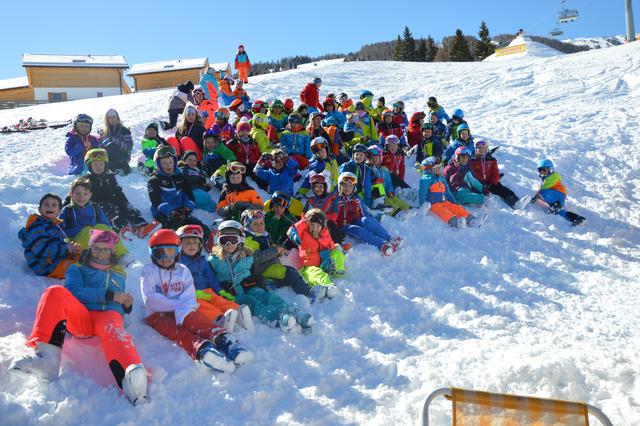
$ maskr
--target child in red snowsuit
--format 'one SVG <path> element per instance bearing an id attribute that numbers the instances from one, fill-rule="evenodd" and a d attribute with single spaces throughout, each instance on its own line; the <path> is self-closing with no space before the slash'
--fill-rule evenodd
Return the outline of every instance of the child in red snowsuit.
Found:
<path id="1" fill-rule="evenodd" d="M 147 401 L 147 374 L 130 336 L 123 327 L 123 314 L 132 312 L 133 304 L 133 296 L 125 291 L 125 273 L 117 266 L 117 259 L 114 253 L 114 248 L 119 236 L 111 230 L 92 230 L 89 241 L 89 248 L 83 254 L 80 262 L 69 267 L 66 274 L 64 287 L 59 285 L 48 287 L 41 297 L 38 305 L 35 323 L 26 344 L 35 348 L 35 354 L 14 360 L 9 371 L 18 371 L 37 375 L 49 381 L 56 380 L 59 376 L 59 370 L 63 343 L 67 331 L 77 337 L 86 337 L 97 336 L 100 340 L 106 359 L 118 386 L 122 389 L 129 400 L 136 405 Z"/>

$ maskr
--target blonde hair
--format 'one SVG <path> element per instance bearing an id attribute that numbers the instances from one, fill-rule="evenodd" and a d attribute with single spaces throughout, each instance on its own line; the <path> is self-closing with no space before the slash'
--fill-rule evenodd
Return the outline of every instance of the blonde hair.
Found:
<path id="1" fill-rule="evenodd" d="M 221 260 L 224 260 L 225 256 L 223 249 L 223 246 L 219 245 L 215 245 L 211 251 L 211 255 L 216 257 Z M 241 258 L 247 257 L 252 255 L 252 251 L 248 248 L 243 245 L 239 245 L 235 252 Z"/>
<path id="2" fill-rule="evenodd" d="M 188 104 L 183 111 L 180 121 L 177 128 L 177 133 L 184 136 L 188 133 L 186 128 L 190 125 L 187 121 L 187 112 L 186 114 L 187 109 L 192 108 L 196 111 L 196 116 L 193 124 L 192 125 L 198 122 L 202 122 L 200 114 L 195 106 Z"/>
<path id="3" fill-rule="evenodd" d="M 115 114 L 117 118 L 116 128 L 118 125 L 122 126 L 122 122 L 120 117 L 118 113 L 115 109 L 112 108 L 108 110 L 107 111 L 104 116 L 104 122 L 103 124 L 104 126 L 100 133 L 103 137 L 107 137 L 111 136 L 110 133 L 110 125 L 108 119 L 108 117 L 111 112 L 115 113 Z"/>

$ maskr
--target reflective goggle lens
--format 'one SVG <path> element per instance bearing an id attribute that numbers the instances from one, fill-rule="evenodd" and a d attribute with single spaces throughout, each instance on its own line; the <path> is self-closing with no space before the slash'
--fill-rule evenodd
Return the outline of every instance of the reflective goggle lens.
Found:
<path id="1" fill-rule="evenodd" d="M 223 235 L 218 237 L 218 241 L 220 245 L 224 246 L 233 245 L 237 244 L 241 242 L 241 237 L 237 235 Z"/>
<path id="2" fill-rule="evenodd" d="M 174 259 L 177 257 L 179 250 L 177 246 L 159 246 L 152 248 L 151 253 L 154 258 L 161 260 L 166 258 L 170 259 Z"/>
<path id="3" fill-rule="evenodd" d="M 229 166 L 229 170 L 233 173 L 240 173 L 244 174 L 246 171 L 246 167 L 242 164 L 234 164 Z"/>

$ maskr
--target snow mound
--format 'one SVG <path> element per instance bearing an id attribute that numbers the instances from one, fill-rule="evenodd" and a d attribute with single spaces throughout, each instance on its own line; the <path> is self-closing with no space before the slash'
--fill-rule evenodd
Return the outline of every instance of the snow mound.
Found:
<path id="1" fill-rule="evenodd" d="M 354 62 L 252 77 L 246 88 L 253 99 L 294 98 L 315 74 L 323 79 L 322 94 L 345 92 L 355 97 L 365 88 L 392 101 L 404 99 L 408 113 L 425 109 L 428 96 L 435 96 L 448 111 L 462 108 L 475 136 L 501 148 L 495 153 L 505 174 L 502 181 L 521 196 L 539 186 L 535 161 L 546 156 L 554 161 L 568 190 L 568 207 L 587 218 L 587 225 L 571 229 L 562 217 L 550 216 L 532 206 L 515 213 L 497 199 L 481 229 L 452 230 L 432 216 L 418 216 L 408 221 L 383 220 L 392 234 L 405 236 L 405 246 L 394 257 L 382 258 L 374 248 L 357 244 L 347 260 L 347 276 L 337 281 L 342 294 L 333 300 L 309 307 L 317 322 L 311 335 L 289 334 L 257 324 L 255 333 L 238 336 L 257 357 L 232 375 L 214 375 L 144 323 L 139 288 L 141 265 L 128 269 L 127 287 L 137 298 L 127 326 L 145 365 L 151 370 L 150 404 L 134 408 L 113 387 L 98 385 L 108 381 L 96 342 L 74 341 L 64 347 L 66 364 L 58 381 L 48 384 L 7 374 L 11 359 L 26 352 L 24 342 L 31 329 L 38 299 L 44 288 L 56 282 L 36 277 L 27 270 L 17 234 L 45 191 L 65 195 L 73 178 L 66 175 L 65 128 L 0 136 L 0 260 L 0 416 L 2 425 L 69 424 L 365 424 L 370 425 L 415 424 L 423 399 L 436 388 L 454 386 L 585 401 L 600 407 L 616 425 L 640 425 L 640 290 L 640 114 L 640 42 L 531 62 L 445 63 Z M 0 125 L 10 125 L 25 117 L 65 120 L 83 111 L 94 116 L 97 131 L 105 112 L 113 106 L 133 132 L 134 160 L 140 153 L 139 142 L 149 121 L 165 117 L 171 89 L 0 111 Z M 146 180 L 136 172 L 119 180 L 131 202 L 150 219 Z M 450 405 L 443 400 L 434 404 L 431 419 L 433 425 L 450 424 Z M 147 241 L 136 240 L 125 243 L 142 263 L 148 258 Z M 409 158 L 407 180 L 415 186 L 420 178 Z M 278 290 L 288 300 L 299 300 L 288 290 Z M 198 216 L 209 223 L 214 217 L 197 211 Z M 90 353 L 97 361 L 86 366 Z"/>
<path id="2" fill-rule="evenodd" d="M 519 36 L 510 42 L 508 48 L 514 48 L 524 46 L 525 50 L 521 52 L 514 53 L 502 56 L 497 56 L 496 53 L 493 54 L 484 59 L 484 61 L 492 62 L 493 61 L 509 61 L 514 59 L 531 58 L 545 58 L 563 55 L 565 54 L 544 44 L 532 41 L 528 36 Z"/>

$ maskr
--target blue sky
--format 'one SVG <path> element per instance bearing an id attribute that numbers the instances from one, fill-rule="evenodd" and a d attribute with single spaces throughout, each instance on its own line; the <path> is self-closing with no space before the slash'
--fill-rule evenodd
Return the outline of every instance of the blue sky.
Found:
<path id="1" fill-rule="evenodd" d="M 439 42 L 443 36 L 453 34 L 458 26 L 465 33 L 476 34 L 481 20 L 487 21 L 491 34 L 513 33 L 520 27 L 530 34 L 545 35 L 555 24 L 555 16 L 560 7 L 560 0 L 515 1 L 499 0 L 492 1 L 458 0 L 454 2 L 425 0 L 360 1 L 257 1 L 249 0 L 216 2 L 212 1 L 114 0 L 97 2 L 92 0 L 40 1 L 19 2 L 14 0 L 2 5 L 3 19 L 0 28 L 0 79 L 24 76 L 20 58 L 23 53 L 120 54 L 125 56 L 129 64 L 159 60 L 207 56 L 211 62 L 232 61 L 239 42 L 244 44 L 252 61 L 270 60 L 298 54 L 317 55 L 326 53 L 355 51 L 363 44 L 393 39 L 408 25 L 416 37 L 431 35 Z M 580 9 L 580 20 L 563 26 L 566 37 L 578 37 L 625 34 L 624 0 L 568 0 L 568 7 Z M 640 0 L 633 0 L 636 28 L 640 32 Z"/>

